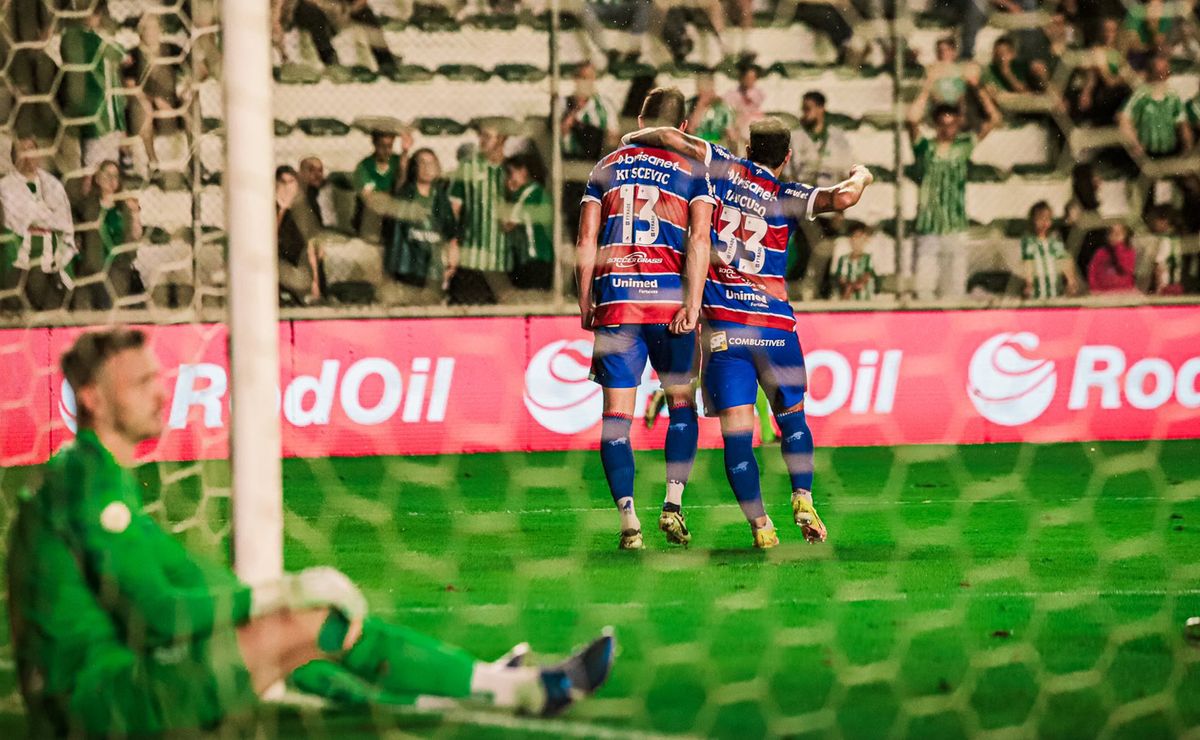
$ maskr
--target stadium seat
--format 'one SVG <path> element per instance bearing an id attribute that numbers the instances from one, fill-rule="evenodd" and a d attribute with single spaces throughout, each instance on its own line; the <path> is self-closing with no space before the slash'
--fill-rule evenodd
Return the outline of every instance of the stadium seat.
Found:
<path id="1" fill-rule="evenodd" d="M 314 84 L 320 82 L 323 78 L 323 73 L 319 68 L 305 64 L 293 63 L 286 63 L 274 69 L 274 76 L 276 81 L 283 84 Z"/>
<path id="2" fill-rule="evenodd" d="M 324 267 L 329 285 L 352 284 L 346 291 L 349 295 L 361 292 L 361 285 L 378 286 L 383 280 L 382 264 L 382 247 L 357 238 L 348 238 L 342 235 L 327 232 L 320 237 L 324 255 Z"/>
<path id="3" fill-rule="evenodd" d="M 998 296 L 1009 295 L 1019 295 L 1021 282 L 1012 273 L 1006 270 L 987 270 L 973 273 L 968 279 L 967 290 L 969 294 L 976 287 Z"/>
<path id="4" fill-rule="evenodd" d="M 437 67 L 437 74 L 441 75 L 452 80 L 461 80 L 484 81 L 488 79 L 493 75 L 479 66 L 472 64 L 445 64 Z"/>
<path id="5" fill-rule="evenodd" d="M 330 65 L 325 68 L 325 77 L 336 83 L 370 83 L 375 81 L 379 76 L 374 70 L 362 65 Z"/>
<path id="6" fill-rule="evenodd" d="M 490 30 L 513 31 L 519 27 L 519 18 L 514 14 L 495 14 L 481 13 L 469 17 L 464 20 L 464 24 L 468 27 Z"/>
<path id="7" fill-rule="evenodd" d="M 403 64 L 397 66 L 387 77 L 390 81 L 401 84 L 427 82 L 433 79 L 435 73 L 427 67 L 415 64 Z"/>
<path id="8" fill-rule="evenodd" d="M 349 125 L 333 118 L 302 118 L 297 121 L 297 128 L 309 136 L 317 137 L 332 136 L 342 137 L 348 134 L 351 129 Z"/>
<path id="9" fill-rule="evenodd" d="M 536 66 L 527 64 L 517 64 L 505 63 L 495 66 L 494 73 L 498 76 L 507 81 L 512 82 L 536 82 L 540 81 L 546 77 L 546 72 L 542 69 Z"/>

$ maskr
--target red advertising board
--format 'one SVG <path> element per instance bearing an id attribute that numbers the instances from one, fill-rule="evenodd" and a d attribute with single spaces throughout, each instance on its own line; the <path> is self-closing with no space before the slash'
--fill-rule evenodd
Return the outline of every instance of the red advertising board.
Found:
<path id="1" fill-rule="evenodd" d="M 1200 437 L 1200 307 L 1190 307 L 802 314 L 797 324 L 811 378 L 807 408 L 817 445 L 834 446 Z M 493 318 L 285 322 L 280 325 L 281 375 L 277 397 L 260 400 L 264 413 L 281 413 L 284 455 L 304 457 L 386 455 L 595 448 L 602 406 L 599 388 L 588 379 L 592 340 L 573 317 Z M 229 389 L 226 328 L 221 325 L 146 326 L 168 387 L 167 432 L 143 450 L 147 459 L 176 460 L 221 458 L 228 454 Z M 72 434 L 75 399 L 56 368 L 58 356 L 82 329 L 0 330 L 0 465 L 40 462 Z M 637 423 L 633 444 L 640 448 L 661 447 L 665 423 L 648 432 Z M 701 444 L 712 448 L 721 442 L 715 420 L 702 421 Z M 648 369 L 637 397 L 639 417 L 656 382 Z"/>

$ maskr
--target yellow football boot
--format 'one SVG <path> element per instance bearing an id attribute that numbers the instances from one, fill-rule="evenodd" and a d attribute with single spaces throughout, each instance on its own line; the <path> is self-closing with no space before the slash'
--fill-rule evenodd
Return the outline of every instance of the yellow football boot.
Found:
<path id="1" fill-rule="evenodd" d="M 625 529 L 620 532 L 619 548 L 623 550 L 641 550 L 644 546 L 642 533 L 640 529 Z"/>
<path id="2" fill-rule="evenodd" d="M 687 546 L 690 542 L 692 536 L 686 526 L 684 518 L 681 512 L 667 511 L 662 511 L 659 520 L 659 528 L 665 535 L 668 543 Z"/>
<path id="3" fill-rule="evenodd" d="M 792 505 L 795 524 L 801 528 L 805 540 L 811 543 L 816 542 L 825 542 L 827 535 L 827 530 L 811 501 L 809 496 L 801 494 L 793 494 Z"/>
<path id="4" fill-rule="evenodd" d="M 772 526 L 755 529 L 752 529 L 754 540 L 754 547 L 757 549 L 768 549 L 773 548 L 779 545 L 779 541 L 776 529 Z"/>

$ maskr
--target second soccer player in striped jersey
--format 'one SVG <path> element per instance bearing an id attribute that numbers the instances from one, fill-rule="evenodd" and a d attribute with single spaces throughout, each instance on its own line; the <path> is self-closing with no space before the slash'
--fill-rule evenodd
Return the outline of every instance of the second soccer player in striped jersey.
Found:
<path id="1" fill-rule="evenodd" d="M 856 204 L 873 178 L 867 167 L 854 166 L 847 180 L 827 188 L 780 182 L 779 176 L 791 155 L 789 130 L 777 119 L 766 119 L 752 124 L 746 159 L 738 158 L 722 147 L 665 127 L 637 132 L 626 137 L 626 143 L 663 147 L 705 163 L 712 203 L 712 266 L 701 288 L 705 325 L 702 336 L 706 406 L 717 409 L 721 422 L 727 478 L 751 528 L 756 548 L 769 548 L 779 544 L 776 531 L 762 504 L 758 465 L 753 453 L 754 404 L 759 383 L 767 394 L 781 431 L 782 453 L 791 478 L 793 517 L 807 541 L 824 541 L 827 531 L 812 503 L 814 443 L 804 413 L 807 374 L 784 279 L 787 243 L 802 219 L 811 219 L 818 213 L 845 210 Z M 698 230 L 703 223 L 696 214 L 691 227 Z M 688 304 L 698 300 L 689 287 Z"/>
<path id="2" fill-rule="evenodd" d="M 633 486 L 635 465 L 629 437 L 637 390 L 648 358 L 668 396 L 670 421 L 665 444 L 667 492 L 658 524 L 670 543 L 686 544 L 691 540 L 681 510 L 682 494 L 694 461 L 698 436 L 694 382 L 697 370 L 695 329 L 700 309 L 698 301 L 685 306 L 683 274 L 685 259 L 689 285 L 702 285 L 708 264 L 709 230 L 703 227 L 688 234 L 689 220 L 708 224 L 712 209 L 700 165 L 668 150 L 626 145 L 601 160 L 592 171 L 583 200 L 578 241 L 577 274 L 582 327 L 595 333 L 591 378 L 603 387 L 604 402 L 600 453 L 606 477 L 621 518 L 619 547 L 640 550 L 644 542 L 635 509 Z M 685 126 L 685 98 L 676 88 L 656 88 L 646 96 L 639 118 L 640 125 L 667 126 L 679 132 Z"/>

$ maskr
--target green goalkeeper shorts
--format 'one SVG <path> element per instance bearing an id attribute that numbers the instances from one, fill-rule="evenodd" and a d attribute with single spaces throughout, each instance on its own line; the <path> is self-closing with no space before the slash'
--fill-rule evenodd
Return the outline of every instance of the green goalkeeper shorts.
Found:
<path id="1" fill-rule="evenodd" d="M 140 734 L 213 728 L 227 719 L 249 715 L 257 701 L 250 675 L 241 656 L 234 628 L 228 628 L 203 639 L 157 649 L 149 655 L 140 656 L 124 648 L 102 651 L 80 671 L 68 708 L 71 725 L 92 734 Z"/>

